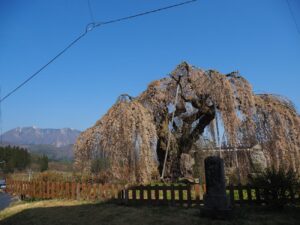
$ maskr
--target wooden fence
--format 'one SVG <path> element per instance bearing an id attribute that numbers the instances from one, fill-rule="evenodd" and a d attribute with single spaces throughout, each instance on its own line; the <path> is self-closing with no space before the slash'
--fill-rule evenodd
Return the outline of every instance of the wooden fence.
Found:
<path id="1" fill-rule="evenodd" d="M 205 185 L 194 184 L 196 185 L 188 185 L 180 186 L 182 185 L 145 186 L 138 186 L 125 189 L 119 197 L 121 197 L 121 202 L 130 205 L 146 204 L 147 205 L 157 205 L 180 206 L 184 206 L 188 207 L 195 206 L 199 206 L 204 204 L 203 197 L 206 190 Z M 264 194 L 267 190 L 264 188 L 255 187 L 250 185 L 239 185 L 235 186 L 231 185 L 226 187 L 226 192 L 231 204 L 233 205 L 256 204 L 260 205 L 268 203 L 270 199 L 266 199 Z M 290 203 L 300 203 L 300 188 L 299 186 L 296 193 L 291 192 L 291 196 L 286 200 Z M 271 198 L 275 198 L 277 197 L 272 197 L 268 196 Z"/>
<path id="2" fill-rule="evenodd" d="M 81 183 L 59 182 L 28 182 L 11 180 L 7 180 L 7 192 L 24 197 L 46 199 L 63 199 L 86 200 L 114 200 L 127 205 L 157 205 L 180 206 L 190 207 L 203 205 L 203 196 L 206 191 L 205 185 L 193 184 L 195 185 L 157 185 L 137 186 L 127 187 L 123 185 L 107 184 L 91 184 Z M 237 186 L 227 186 L 227 195 L 232 205 L 255 204 L 265 204 L 271 199 L 264 199 L 266 189 L 256 187 L 249 185 L 239 185 Z M 296 193 L 292 193 L 288 201 L 292 203 L 300 203 L 300 187 Z"/>
<path id="3" fill-rule="evenodd" d="M 203 204 L 203 196 L 206 191 L 206 185 L 193 184 L 195 185 L 161 185 L 149 186 L 151 185 L 143 186 L 144 185 L 132 187 L 122 190 L 121 198 L 120 202 L 130 205 L 137 205 L 141 204 L 152 205 L 157 205 L 180 206 L 186 206 L 188 207 Z"/>
<path id="4" fill-rule="evenodd" d="M 120 194 L 125 187 L 124 185 L 110 184 L 94 184 L 86 183 L 64 182 L 41 182 L 31 181 L 31 182 L 11 180 L 7 180 L 6 183 L 7 187 L 6 192 L 13 194 L 18 195 L 22 198 L 27 198 L 50 199 L 62 199 L 85 200 L 106 200 L 121 199 Z"/>

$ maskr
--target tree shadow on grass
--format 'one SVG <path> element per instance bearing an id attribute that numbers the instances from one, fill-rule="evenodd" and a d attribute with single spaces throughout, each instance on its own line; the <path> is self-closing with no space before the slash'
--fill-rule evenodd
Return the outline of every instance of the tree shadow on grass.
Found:
<path id="1" fill-rule="evenodd" d="M 75 225 L 79 224 L 96 225 L 102 224 L 107 225 L 121 225 L 160 224 L 181 224 L 186 225 L 187 217 L 189 217 L 188 224 L 199 224 L 197 216 L 199 210 L 195 209 L 189 209 L 161 207 L 149 207 L 145 206 L 139 207 L 130 207 L 109 202 L 98 203 L 69 206 L 63 206 L 63 201 L 61 201 L 62 206 L 44 207 L 40 207 L 27 209 L 8 217 L 0 221 L 0 225 L 61 225 L 59 224 Z"/>
<path id="2" fill-rule="evenodd" d="M 60 201 L 57 205 L 51 205 L 51 201 L 41 201 L 41 207 L 27 209 L 6 218 L 0 221 L 0 225 L 59 225 L 63 224 L 70 225 L 76 225 L 80 224 L 87 225 L 139 225 L 143 224 L 175 225 L 191 225 L 195 224 L 199 225 L 203 224 L 220 225 L 232 225 L 253 224 L 257 225 L 262 224 L 266 225 L 283 224 L 290 225 L 299 224 L 300 218 L 300 207 L 288 208 L 281 212 L 275 212 L 259 207 L 245 207 L 237 209 L 235 218 L 230 221 L 213 220 L 206 218 L 201 218 L 199 208 L 189 208 L 189 209 L 178 207 L 150 207 L 148 206 L 130 207 L 109 202 L 94 203 L 70 206 L 63 206 L 64 202 Z M 43 207 L 42 204 L 51 206 L 52 207 Z"/>

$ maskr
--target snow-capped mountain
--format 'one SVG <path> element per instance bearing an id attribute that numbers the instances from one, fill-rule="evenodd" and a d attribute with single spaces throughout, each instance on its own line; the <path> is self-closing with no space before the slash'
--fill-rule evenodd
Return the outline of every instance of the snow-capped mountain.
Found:
<path id="1" fill-rule="evenodd" d="M 81 131 L 69 128 L 57 129 L 51 129 L 47 128 L 45 129 L 39 128 L 32 126 L 34 127 L 19 127 L 8 131 L 2 134 L 2 142 L 6 144 L 22 146 L 28 148 L 30 152 L 34 152 L 46 154 L 52 158 L 57 159 L 63 158 L 68 159 L 73 158 L 72 147 Z"/>

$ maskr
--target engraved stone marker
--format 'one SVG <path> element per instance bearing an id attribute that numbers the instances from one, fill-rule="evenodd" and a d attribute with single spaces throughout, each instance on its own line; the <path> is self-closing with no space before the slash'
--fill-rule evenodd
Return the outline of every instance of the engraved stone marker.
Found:
<path id="1" fill-rule="evenodd" d="M 210 217 L 217 218 L 225 218 L 229 216 L 231 210 L 229 206 L 229 202 L 226 193 L 225 179 L 224 168 L 224 160 L 219 157 L 215 156 L 211 156 L 205 159 L 205 166 L 206 188 L 206 193 L 204 196 L 204 207 L 203 214 Z"/>

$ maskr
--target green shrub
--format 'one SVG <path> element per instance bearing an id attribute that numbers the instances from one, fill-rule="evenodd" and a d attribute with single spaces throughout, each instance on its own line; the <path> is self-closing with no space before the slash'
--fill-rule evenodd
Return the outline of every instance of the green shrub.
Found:
<path id="1" fill-rule="evenodd" d="M 268 168 L 262 173 L 250 178 L 251 183 L 255 186 L 260 187 L 260 194 L 266 202 L 268 204 L 277 208 L 281 208 L 285 206 L 289 202 L 288 199 L 292 198 L 296 191 L 297 186 L 299 186 L 299 179 L 297 173 L 292 170 L 293 169 L 286 170 L 283 168 L 275 169 L 274 167 Z"/>

